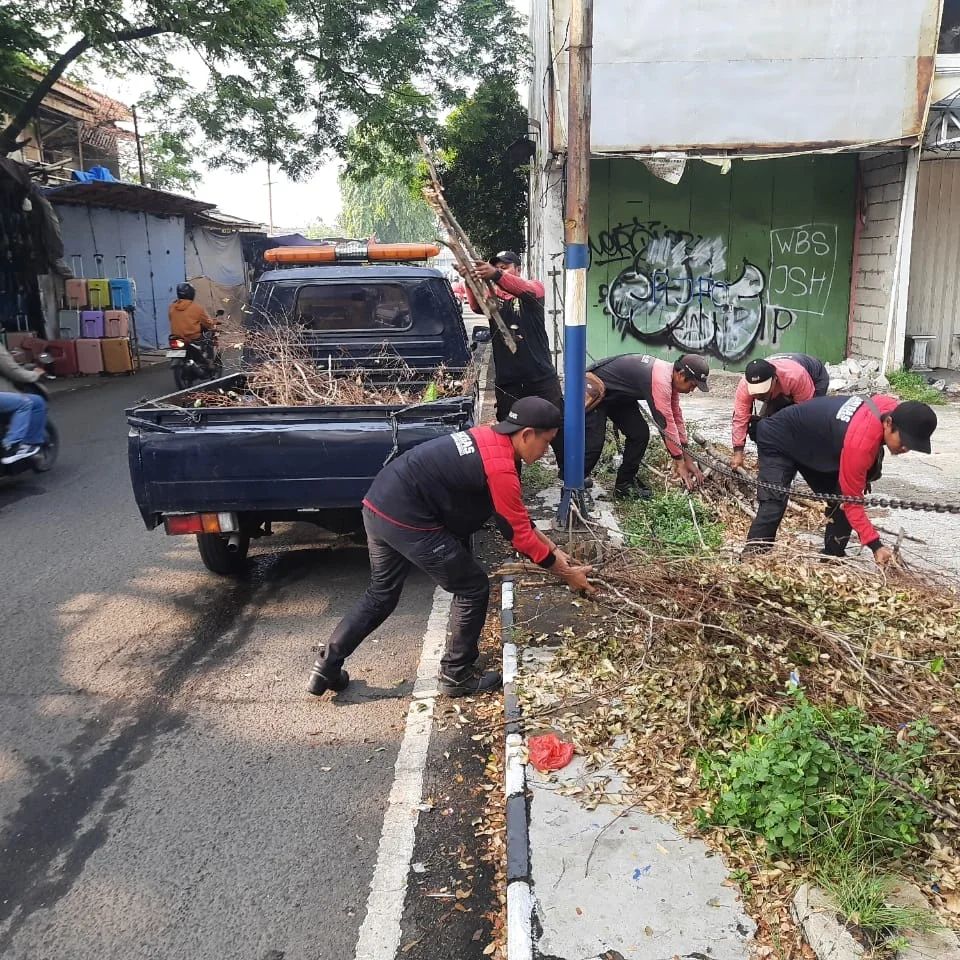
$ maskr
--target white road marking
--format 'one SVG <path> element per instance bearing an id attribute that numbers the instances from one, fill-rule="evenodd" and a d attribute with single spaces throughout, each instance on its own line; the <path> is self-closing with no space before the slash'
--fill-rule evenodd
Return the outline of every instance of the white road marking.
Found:
<path id="1" fill-rule="evenodd" d="M 437 587 L 424 636 L 413 698 L 408 711 L 404 735 L 395 765 L 395 776 L 384 820 L 365 918 L 360 928 L 355 955 L 356 960 L 394 960 L 400 945 L 402 912 L 412 856 L 431 732 L 438 669 L 446 638 L 446 627 L 453 596 Z"/>

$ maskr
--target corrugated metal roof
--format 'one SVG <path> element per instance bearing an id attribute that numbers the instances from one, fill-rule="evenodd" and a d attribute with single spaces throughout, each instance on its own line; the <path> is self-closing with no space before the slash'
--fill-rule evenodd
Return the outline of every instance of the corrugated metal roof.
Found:
<path id="1" fill-rule="evenodd" d="M 162 216 L 195 215 L 215 208 L 215 204 L 200 201 L 177 194 L 153 189 L 134 184 L 114 182 L 100 182 L 82 183 L 77 182 L 49 189 L 46 193 L 52 203 L 63 204 L 86 205 L 114 209 L 148 213 Z"/>
<path id="2" fill-rule="evenodd" d="M 237 217 L 214 208 L 200 212 L 193 217 L 198 224 L 215 229 L 226 230 L 234 230 L 246 233 L 266 233 L 264 224 Z"/>

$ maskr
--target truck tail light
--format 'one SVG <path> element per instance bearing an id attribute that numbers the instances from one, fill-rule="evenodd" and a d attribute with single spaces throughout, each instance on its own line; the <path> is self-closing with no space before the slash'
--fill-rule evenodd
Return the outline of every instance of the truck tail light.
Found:
<path id="1" fill-rule="evenodd" d="M 164 525 L 167 535 L 210 534 L 231 533 L 238 532 L 239 526 L 237 516 L 232 513 L 206 513 L 202 514 L 193 514 L 171 515 L 164 518 Z"/>
<path id="2" fill-rule="evenodd" d="M 440 254 L 440 245 L 430 243 L 396 243 L 390 244 L 356 241 L 342 243 L 295 247 L 280 247 L 269 249 L 264 253 L 264 260 L 269 263 L 285 265 L 300 265 L 327 264 L 339 262 L 408 261 L 425 261 Z"/>

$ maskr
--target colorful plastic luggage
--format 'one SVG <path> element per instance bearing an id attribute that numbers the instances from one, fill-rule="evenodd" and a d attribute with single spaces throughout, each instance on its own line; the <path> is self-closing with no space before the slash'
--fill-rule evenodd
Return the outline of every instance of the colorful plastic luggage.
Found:
<path id="1" fill-rule="evenodd" d="M 78 366 L 80 374 L 98 374 L 103 372 L 104 368 L 101 341 L 97 339 L 80 339 L 75 341 Z"/>
<path id="2" fill-rule="evenodd" d="M 82 308 L 88 305 L 88 294 L 87 281 L 84 277 L 83 258 L 78 255 L 71 255 L 71 266 L 74 278 L 65 281 L 65 292 L 68 306 L 75 308 Z"/>
<path id="3" fill-rule="evenodd" d="M 125 338 L 129 336 L 129 316 L 125 310 L 109 310 L 104 312 L 104 336 L 108 338 Z"/>
<path id="4" fill-rule="evenodd" d="M 131 308 L 135 305 L 136 295 L 135 281 L 129 278 L 125 256 L 116 256 L 116 277 L 110 279 L 109 284 L 111 301 L 114 308 Z"/>
<path id="5" fill-rule="evenodd" d="M 90 307 L 102 310 L 111 307 L 109 283 L 109 280 L 102 278 L 90 279 L 86 280 L 88 291 L 88 302 Z"/>
<path id="6" fill-rule="evenodd" d="M 81 330 L 80 311 L 75 309 L 63 309 L 58 312 L 57 324 L 58 326 L 58 339 L 75 339 L 79 338 Z"/>
<path id="7" fill-rule="evenodd" d="M 100 254 L 95 254 L 94 258 L 96 266 L 96 279 L 87 279 L 88 294 L 88 303 L 91 308 L 104 310 L 111 306 L 110 299 L 109 280 L 104 277 L 103 263 L 104 257 Z"/>
<path id="8" fill-rule="evenodd" d="M 47 350 L 53 357 L 52 371 L 55 376 L 60 377 L 76 376 L 79 372 L 77 349 L 78 340 L 57 340 L 47 342 Z"/>
<path id="9" fill-rule="evenodd" d="M 82 338 L 97 339 L 104 336 L 104 311 L 100 310 L 86 310 L 81 312 L 81 334 Z"/>
<path id="10" fill-rule="evenodd" d="M 31 360 L 29 342 L 35 339 L 35 335 L 31 331 L 21 332 L 8 331 L 6 335 L 6 345 L 9 352 L 20 351 L 24 355 L 24 359 L 28 361 Z"/>
<path id="11" fill-rule="evenodd" d="M 133 369 L 133 359 L 128 338 L 106 338 L 100 341 L 102 351 L 104 371 L 111 374 L 126 373 L 131 373 Z"/>
<path id="12" fill-rule="evenodd" d="M 73 308 L 78 309 L 86 306 L 88 302 L 87 279 L 76 278 L 78 279 L 69 279 L 65 281 L 65 287 L 67 302 Z"/>

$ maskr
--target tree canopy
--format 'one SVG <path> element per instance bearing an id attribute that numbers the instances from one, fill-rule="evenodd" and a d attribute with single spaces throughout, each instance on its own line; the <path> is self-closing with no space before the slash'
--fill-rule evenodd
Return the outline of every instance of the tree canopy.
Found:
<path id="1" fill-rule="evenodd" d="M 189 193 L 202 176 L 194 167 L 192 154 L 185 145 L 184 138 L 175 133 L 161 132 L 149 132 L 140 137 L 144 163 L 145 185 L 158 190 L 169 190 Z M 139 165 L 135 147 L 130 147 L 121 158 L 121 175 L 123 179 L 132 182 L 139 182 Z"/>
<path id="2" fill-rule="evenodd" d="M 386 130 L 392 146 L 408 154 L 417 133 L 430 131 L 441 113 L 462 100 L 472 83 L 491 74 L 516 69 L 524 43 L 513 7 L 498 0 L 217 0 L 137 0 L 0 0 L 0 105 L 14 118 L 0 133 L 0 156 L 12 152 L 36 109 L 57 79 L 78 67 L 89 66 L 120 75 L 147 75 L 155 87 L 142 112 L 175 125 L 188 123 L 218 148 L 211 162 L 241 168 L 252 159 L 268 160 L 293 178 L 305 174 L 331 149 L 344 150 L 344 119 Z M 24 62 L 39 64 L 42 80 L 24 78 Z"/>
<path id="3" fill-rule="evenodd" d="M 439 133 L 440 148 L 438 170 L 444 185 L 444 195 L 454 214 L 478 251 L 487 257 L 506 248 L 521 253 L 525 247 L 528 183 L 526 167 L 517 165 L 508 155 L 510 145 L 527 133 L 527 113 L 520 101 L 510 75 L 492 76 L 480 84 L 472 96 L 450 114 Z"/>
<path id="4" fill-rule="evenodd" d="M 405 168 L 395 165 L 390 169 L 366 179 L 355 179 L 346 172 L 340 176 L 340 186 L 343 206 L 339 224 L 345 235 L 360 238 L 375 235 L 380 242 L 427 241 L 437 237 L 437 225 L 433 214 L 422 197 L 411 188 L 414 165 L 409 161 Z"/>

